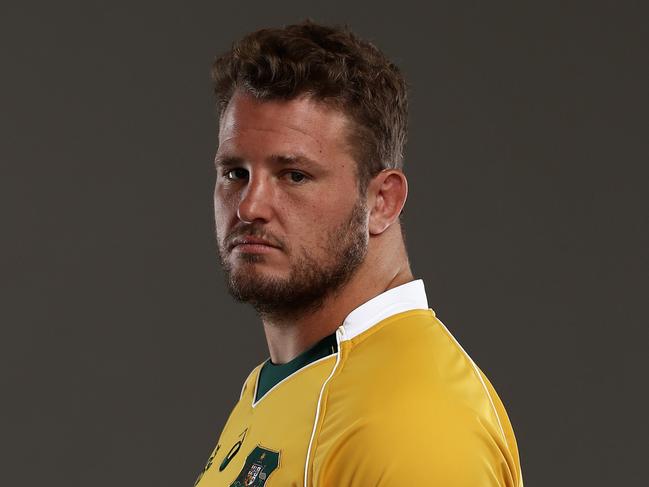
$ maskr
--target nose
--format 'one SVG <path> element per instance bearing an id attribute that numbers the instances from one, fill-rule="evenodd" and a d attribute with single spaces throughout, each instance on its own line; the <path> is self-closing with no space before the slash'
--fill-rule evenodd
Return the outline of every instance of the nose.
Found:
<path id="1" fill-rule="evenodd" d="M 272 213 L 272 189 L 271 182 L 262 174 L 250 174 L 246 186 L 241 195 L 237 211 L 237 215 L 240 221 L 250 223 L 257 221 L 266 222 L 270 220 Z"/>

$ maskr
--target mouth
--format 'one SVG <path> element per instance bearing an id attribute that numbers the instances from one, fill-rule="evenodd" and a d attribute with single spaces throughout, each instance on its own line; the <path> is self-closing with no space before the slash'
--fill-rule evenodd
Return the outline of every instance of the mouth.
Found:
<path id="1" fill-rule="evenodd" d="M 267 253 L 280 248 L 277 246 L 262 238 L 249 236 L 235 238 L 230 247 L 230 251 L 235 251 L 243 253 Z"/>

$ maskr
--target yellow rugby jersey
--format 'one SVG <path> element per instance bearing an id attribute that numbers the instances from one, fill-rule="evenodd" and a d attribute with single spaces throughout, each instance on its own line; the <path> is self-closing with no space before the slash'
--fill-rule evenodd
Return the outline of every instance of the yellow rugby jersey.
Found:
<path id="1" fill-rule="evenodd" d="M 196 482 L 196 487 L 312 487 L 409 486 L 472 487 L 481 486 L 524 487 L 515 436 L 504 406 L 487 378 L 428 307 L 423 281 L 416 280 L 385 292 L 355 309 L 337 330 L 330 350 L 300 364 L 293 373 L 266 390 L 259 390 L 262 363 L 252 371 L 207 463 Z"/>

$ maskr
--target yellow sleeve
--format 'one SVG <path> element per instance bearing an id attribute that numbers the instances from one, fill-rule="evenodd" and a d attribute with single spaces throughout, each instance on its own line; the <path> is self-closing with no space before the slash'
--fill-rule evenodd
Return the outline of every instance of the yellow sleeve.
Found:
<path id="1" fill-rule="evenodd" d="M 497 425 L 483 419 L 468 408 L 461 405 L 451 406 L 447 404 L 433 408 L 426 416 L 417 411 L 402 417 L 362 418 L 339 436 L 336 446 L 328 451 L 314 486 L 350 486 L 354 487 L 369 486 L 391 487 L 416 486 L 463 487 L 523 487 L 516 484 L 515 462 Z"/>

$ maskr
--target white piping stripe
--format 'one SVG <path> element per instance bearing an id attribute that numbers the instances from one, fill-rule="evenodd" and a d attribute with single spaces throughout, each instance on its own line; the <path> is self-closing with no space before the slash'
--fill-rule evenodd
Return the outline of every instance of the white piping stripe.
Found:
<path id="1" fill-rule="evenodd" d="M 252 406 L 253 408 L 258 404 L 266 397 L 276 388 L 294 375 L 316 364 L 329 358 L 334 355 L 337 355 L 337 353 L 333 353 L 310 363 L 306 365 L 295 371 L 285 378 L 276 384 L 263 395 L 259 400 L 255 402 L 255 399 L 257 395 L 257 392 L 261 370 L 257 376 L 257 379 L 255 385 L 255 389 L 253 397 Z"/>
<path id="2" fill-rule="evenodd" d="M 248 374 L 248 375 L 245 380 L 242 387 L 239 400 L 241 401 L 242 399 L 245 388 L 246 385 L 250 377 L 253 373 L 255 371 L 256 367 Z"/>
<path id="3" fill-rule="evenodd" d="M 341 325 L 336 331 L 336 336 L 338 347 L 338 353 L 336 353 L 336 362 L 330 374 L 323 384 L 321 388 L 317 404 L 316 412 L 312 431 L 307 451 L 305 464 L 304 481 L 304 487 L 308 487 L 308 474 L 311 451 L 320 414 L 322 397 L 325 389 L 327 385 L 333 376 L 339 365 L 342 353 L 341 347 L 340 345 L 345 335 L 345 328 Z"/>
<path id="4" fill-rule="evenodd" d="M 483 387 L 488 398 L 494 413 L 505 445 L 508 445 L 507 440 L 499 416 L 492 399 L 488 389 L 476 364 L 469 355 L 455 338 L 444 324 L 438 319 L 439 322 L 444 328 L 448 334 L 456 344 L 469 360 L 475 372 Z"/>

